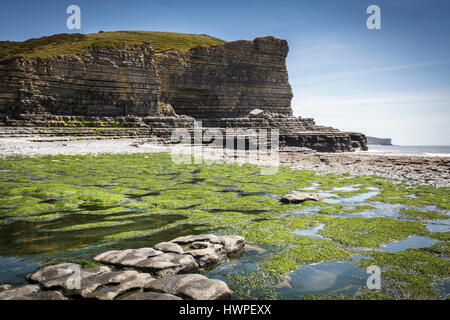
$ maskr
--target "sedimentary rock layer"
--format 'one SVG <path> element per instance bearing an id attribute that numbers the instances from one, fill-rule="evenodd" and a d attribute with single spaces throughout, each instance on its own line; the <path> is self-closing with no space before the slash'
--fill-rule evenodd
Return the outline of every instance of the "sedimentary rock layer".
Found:
<path id="1" fill-rule="evenodd" d="M 0 114 L 15 118 L 24 113 L 39 114 L 97 116 L 124 116 L 128 115 L 145 116 L 155 114 L 160 100 L 160 81 L 156 69 L 153 49 L 148 43 L 114 50 L 98 49 L 72 56 L 28 59 L 16 58 L 0 61 Z"/>
<path id="2" fill-rule="evenodd" d="M 237 41 L 215 46 L 198 46 L 185 53 L 174 50 L 156 54 L 157 66 L 161 81 L 162 100 L 172 105 L 178 114 L 184 114 L 198 118 L 232 117 L 245 115 L 255 108 L 288 115 L 292 114 L 291 104 L 292 94 L 285 63 L 288 50 L 287 42 L 273 37 L 257 38 L 253 41 Z"/>

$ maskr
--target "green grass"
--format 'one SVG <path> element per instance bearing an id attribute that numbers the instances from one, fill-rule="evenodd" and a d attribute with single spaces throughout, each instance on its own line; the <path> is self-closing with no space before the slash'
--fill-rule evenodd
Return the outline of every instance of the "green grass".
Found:
<path id="1" fill-rule="evenodd" d="M 171 49 L 176 49 L 182 51 L 187 51 L 192 48 L 201 45 L 216 45 L 224 43 L 224 41 L 207 35 L 197 35 L 193 34 L 151 31 L 116 31 L 114 32 L 107 32 L 87 34 L 57 34 L 50 36 L 39 38 L 30 39 L 23 42 L 5 41 L 0 41 L 0 59 L 15 57 L 19 56 L 28 58 L 33 57 L 49 57 L 59 55 L 70 55 L 87 51 L 93 47 L 99 47 L 116 48 L 125 45 L 133 45 L 142 43 L 149 41 L 156 52 L 159 52 Z"/>

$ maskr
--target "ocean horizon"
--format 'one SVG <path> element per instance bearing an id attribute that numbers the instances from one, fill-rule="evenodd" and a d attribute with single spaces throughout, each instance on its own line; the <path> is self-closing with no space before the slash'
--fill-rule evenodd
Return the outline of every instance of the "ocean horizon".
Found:
<path id="1" fill-rule="evenodd" d="M 392 155 L 413 156 L 436 157 L 450 157 L 450 146 L 408 146 L 394 145 L 390 146 L 380 145 L 368 145 L 369 151 L 360 151 L 360 153 L 365 154 L 388 155 Z"/>

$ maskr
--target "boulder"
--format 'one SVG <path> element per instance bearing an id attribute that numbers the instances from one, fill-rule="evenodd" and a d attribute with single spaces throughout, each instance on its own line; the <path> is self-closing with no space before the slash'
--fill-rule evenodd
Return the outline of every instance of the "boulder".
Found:
<path id="1" fill-rule="evenodd" d="M 5 285 L 0 285 L 0 292 L 2 292 L 8 290 L 12 288 L 12 286 L 7 284 L 3 284 Z"/>
<path id="2" fill-rule="evenodd" d="M 143 271 L 153 273 L 162 276 L 179 273 L 186 273 L 194 271 L 198 269 L 198 265 L 195 260 L 191 255 L 172 253 L 164 253 L 159 255 L 148 258 L 137 263 L 132 267 L 134 267 Z"/>
<path id="3" fill-rule="evenodd" d="M 129 270 L 121 272 L 110 278 L 108 284 L 101 287 L 101 289 L 94 291 L 86 296 L 86 298 L 96 299 L 101 300 L 112 300 L 120 295 L 131 291 L 135 291 L 142 290 L 143 287 L 154 280 L 150 275 L 145 273 L 141 273 L 134 271 Z"/>
<path id="4" fill-rule="evenodd" d="M 217 264 L 222 260 L 223 260 L 223 256 L 219 251 L 222 247 L 223 246 L 219 246 L 219 250 L 216 249 L 212 247 L 213 248 L 196 249 L 188 251 L 186 251 L 186 254 L 192 255 L 194 257 L 200 268 Z"/>
<path id="5" fill-rule="evenodd" d="M 178 289 L 175 294 L 185 299 L 196 300 L 222 300 L 231 299 L 232 295 L 231 291 L 226 284 L 226 283 L 220 280 L 212 279 L 202 279 L 200 280 L 192 281 Z"/>
<path id="6" fill-rule="evenodd" d="M 175 243 L 169 242 L 162 242 L 157 244 L 153 247 L 157 250 L 164 252 L 170 252 L 174 253 L 183 254 L 184 252 L 181 246 Z"/>
<path id="7" fill-rule="evenodd" d="M 86 269 L 81 268 L 78 264 L 68 263 L 61 264 L 43 267 L 27 277 L 28 281 L 32 283 L 38 283 L 45 289 L 60 289 L 71 292 L 71 288 L 74 284 L 73 281 L 79 280 L 73 277 L 79 269 L 80 285 L 88 279 L 111 271 L 109 267 L 102 266 Z"/>
<path id="8" fill-rule="evenodd" d="M 38 291 L 38 292 L 30 294 L 20 298 L 20 300 L 68 300 L 68 298 L 64 296 L 61 292 L 57 291 Z"/>
<path id="9" fill-rule="evenodd" d="M 151 292 L 138 292 L 140 293 L 135 293 L 121 299 L 122 300 L 182 300 L 182 298 L 178 297 L 177 296 L 165 293 Z"/>
<path id="10" fill-rule="evenodd" d="M 248 113 L 248 117 L 251 118 L 263 118 L 264 116 L 264 111 L 260 109 L 254 109 Z"/>
<path id="11" fill-rule="evenodd" d="M 201 234 L 203 235 L 191 235 L 187 236 L 179 237 L 169 242 L 171 242 L 176 243 L 182 245 L 189 244 L 195 242 L 207 242 L 219 244 L 221 243 L 221 241 L 219 237 L 215 235 L 205 234 Z"/>
<path id="12" fill-rule="evenodd" d="M 139 249 L 113 250 L 98 255 L 94 257 L 94 260 L 102 263 L 116 265 L 132 267 L 136 265 L 139 262 L 151 257 L 162 254 L 164 252 L 156 250 L 152 248 L 141 248 Z"/>
<path id="13" fill-rule="evenodd" d="M 321 195 L 317 193 L 309 193 L 298 192 L 294 193 L 288 194 L 282 197 L 280 201 L 286 203 L 301 203 L 305 201 L 322 201 L 323 199 Z"/>
<path id="14" fill-rule="evenodd" d="M 39 286 L 35 285 L 24 285 L 26 286 L 22 286 L 14 288 L 1 292 L 0 293 L 0 300 L 21 300 L 25 297 L 36 293 L 40 291 L 40 290 Z"/>
<path id="15" fill-rule="evenodd" d="M 229 256 L 235 255 L 244 250 L 245 243 L 245 239 L 242 237 L 235 235 L 226 235 L 224 236 L 220 236 L 220 240 L 226 255 Z"/>
<path id="16" fill-rule="evenodd" d="M 174 294 L 182 287 L 194 281 L 208 279 L 204 276 L 199 274 L 179 274 L 175 275 L 171 275 L 160 278 L 149 283 L 144 287 L 144 291 L 149 291 L 163 293 Z"/>

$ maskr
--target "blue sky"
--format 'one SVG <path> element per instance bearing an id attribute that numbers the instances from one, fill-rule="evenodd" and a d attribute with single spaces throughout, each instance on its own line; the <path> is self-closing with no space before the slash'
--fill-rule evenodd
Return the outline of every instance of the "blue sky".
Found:
<path id="1" fill-rule="evenodd" d="M 375 0 L 247 1 L 243 0 L 213 1 L 170 1 L 103 1 L 42 1 L 2 0 L 0 19 L 0 40 L 19 40 L 72 31 L 66 29 L 66 7 L 71 4 L 80 5 L 82 13 L 82 33 L 119 30 L 152 30 L 207 34 L 229 41 L 243 39 L 253 39 L 258 36 L 272 35 L 288 40 L 290 50 L 287 62 L 290 82 L 293 88 L 294 96 L 292 103 L 295 115 L 314 118 L 319 125 L 330 125 L 343 130 L 359 131 L 373 136 L 393 138 L 393 143 L 405 145 L 450 145 L 450 0 Z M 381 7 L 381 30 L 368 30 L 366 26 L 366 8 L 373 3 Z"/>

